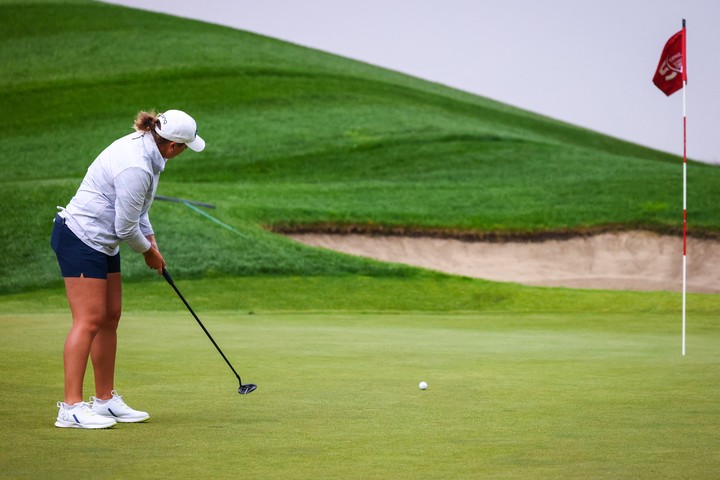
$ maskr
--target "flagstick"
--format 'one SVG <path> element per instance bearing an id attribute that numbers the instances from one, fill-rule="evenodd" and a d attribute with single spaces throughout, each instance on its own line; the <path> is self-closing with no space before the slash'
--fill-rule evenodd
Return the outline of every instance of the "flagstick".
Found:
<path id="1" fill-rule="evenodd" d="M 683 138 L 683 264 L 682 309 L 682 356 L 686 355 L 686 290 L 687 256 L 687 187 L 686 183 L 687 177 L 687 154 L 686 101 L 687 72 L 684 63 L 683 66 Z M 682 50 L 683 59 L 686 59 L 685 44 L 685 37 L 683 37 L 683 46 Z M 684 31 L 686 27 L 686 22 L 684 18 L 681 23 Z"/>
<path id="2" fill-rule="evenodd" d="M 686 135 L 686 81 L 683 81 L 683 170 L 683 246 L 682 299 L 682 355 L 685 356 L 686 352 L 686 289 L 687 255 L 687 187 L 686 183 L 687 175 Z"/>

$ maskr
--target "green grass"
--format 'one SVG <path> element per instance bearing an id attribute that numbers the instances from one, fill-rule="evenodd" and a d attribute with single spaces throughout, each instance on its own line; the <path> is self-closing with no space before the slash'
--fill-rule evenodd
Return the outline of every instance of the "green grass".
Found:
<path id="1" fill-rule="evenodd" d="M 715 478 L 718 470 L 718 295 L 688 295 L 688 356 L 680 357 L 680 294 L 663 292 L 616 292 L 534 288 L 453 277 L 309 248 L 267 231 L 271 228 L 324 228 L 484 235 L 516 235 L 637 228 L 676 233 L 682 228 L 681 164 L 678 158 L 449 88 L 354 61 L 229 28 L 82 0 L 0 1 L 0 168 L 0 357 L 0 458 L 6 478 L 237 478 Z M 261 388 L 248 397 L 237 397 L 234 378 L 167 284 L 147 271 L 138 255 L 123 249 L 124 295 L 117 387 L 133 404 L 151 411 L 151 422 L 100 432 L 65 431 L 51 427 L 62 390 L 62 344 L 71 320 L 49 239 L 55 205 L 67 205 L 94 156 L 127 131 L 137 110 L 182 108 L 197 118 L 208 147 L 201 155 L 186 154 L 168 164 L 157 194 L 214 203 L 209 213 L 234 230 L 227 230 L 183 205 L 156 202 L 150 214 L 161 248 L 178 285 L 246 379 Z M 690 233 L 718 237 L 720 214 L 713 203 L 720 178 L 719 168 L 691 162 L 687 171 Z M 417 390 L 419 380 L 430 382 L 427 392 Z"/>
<path id="2" fill-rule="evenodd" d="M 442 313 L 499 312 L 571 314 L 589 312 L 615 314 L 680 314 L 681 296 L 680 292 L 626 292 L 527 287 L 510 283 L 500 283 L 436 274 L 420 274 L 403 278 L 352 275 L 342 276 L 296 276 L 212 277 L 200 280 L 184 280 L 175 276 L 175 283 L 198 311 L 233 311 L 241 315 L 259 313 L 327 312 L 390 313 L 413 312 Z M 125 309 L 137 311 L 176 311 L 181 304 L 165 281 L 158 276 L 145 282 L 127 282 L 123 288 Z M 25 293 L 0 296 L 3 313 L 55 313 L 67 310 L 67 301 L 62 288 L 52 288 Z M 688 294 L 688 306 L 692 314 L 720 315 L 720 299 L 717 295 Z"/>
<path id="3" fill-rule="evenodd" d="M 56 409 L 49 398 L 63 390 L 60 359 L 68 314 L 3 315 L 0 323 L 3 360 L 0 381 L 5 393 L 0 409 L 5 420 L 12 418 L 12 438 L 4 435 L 2 461 L 5 478 L 173 478 L 487 478 L 714 478 L 718 467 L 717 432 L 720 415 L 717 405 L 720 332 L 712 315 L 695 315 L 689 339 L 692 355 L 680 358 L 677 317 L 665 314 L 436 313 L 372 314 L 340 313 L 240 315 L 236 312 L 198 312 L 246 381 L 258 383 L 258 390 L 245 398 L 236 395 L 237 382 L 188 313 L 130 311 L 123 320 L 117 386 L 132 404 L 149 410 L 152 416 L 148 424 L 116 426 L 113 430 L 89 433 L 52 428 Z M 431 386 L 423 392 L 416 386 L 421 379 Z"/>
<path id="4" fill-rule="evenodd" d="M 202 154 L 188 153 L 169 163 L 157 193 L 209 202 L 219 206 L 214 215 L 247 235 L 242 238 L 218 231 L 203 218 L 178 206 L 154 206 L 151 216 L 160 245 L 174 271 L 190 279 L 210 274 L 239 275 L 410 275 L 412 271 L 319 253 L 267 234 L 259 226 L 335 225 L 372 230 L 450 231 L 477 234 L 492 232 L 523 234 L 608 228 L 643 228 L 678 233 L 682 223 L 681 161 L 677 158 L 476 96 L 354 61 L 229 28 L 86 1 L 20 2 L 4 0 L 0 20 L 0 136 L 2 141 L 0 199 L 5 211 L 0 222 L 0 294 L 58 285 L 53 255 L 47 246 L 55 205 L 67 205 L 94 156 L 128 130 L 136 112 L 144 108 L 183 108 L 196 117 L 208 147 Z M 688 176 L 690 232 L 717 235 L 720 230 L 720 216 L 713 203 L 720 168 L 691 162 Z M 130 266 L 126 279 L 139 280 L 147 273 Z M 144 48 L 151 31 L 153 47 Z"/>

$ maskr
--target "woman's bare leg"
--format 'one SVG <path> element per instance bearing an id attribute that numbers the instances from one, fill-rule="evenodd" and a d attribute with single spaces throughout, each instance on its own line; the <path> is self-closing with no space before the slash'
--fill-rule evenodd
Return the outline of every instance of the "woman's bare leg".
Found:
<path id="1" fill-rule="evenodd" d="M 105 323 L 107 316 L 107 310 L 108 280 L 81 277 L 65 277 L 66 291 L 73 318 L 73 324 L 67 336 L 64 348 L 65 396 L 65 404 L 74 404 L 82 401 L 83 395 L 83 382 L 91 347 L 96 336 Z"/>
<path id="2" fill-rule="evenodd" d="M 117 344 L 117 331 L 122 309 L 122 296 L 121 273 L 108 273 L 106 299 L 106 317 L 95 337 L 91 346 L 90 353 L 94 373 L 96 398 L 106 400 L 112 397 L 111 392 L 114 388 L 114 375 Z"/>

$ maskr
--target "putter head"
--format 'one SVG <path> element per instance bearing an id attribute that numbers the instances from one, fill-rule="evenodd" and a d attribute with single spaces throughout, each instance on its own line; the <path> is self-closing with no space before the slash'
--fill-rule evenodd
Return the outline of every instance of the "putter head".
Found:
<path id="1" fill-rule="evenodd" d="M 252 384 L 248 384 L 242 385 L 242 383 L 238 389 L 238 393 L 243 395 L 248 394 L 256 390 L 257 386 L 258 385 Z"/>

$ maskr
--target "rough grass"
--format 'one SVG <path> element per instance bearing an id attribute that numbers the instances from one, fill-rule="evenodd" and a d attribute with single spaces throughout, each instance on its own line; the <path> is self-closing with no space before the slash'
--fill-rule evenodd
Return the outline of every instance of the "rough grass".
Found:
<path id="1" fill-rule="evenodd" d="M 159 186 L 159 194 L 203 201 L 218 205 L 213 214 L 245 235 L 241 237 L 222 230 L 180 205 L 154 205 L 151 215 L 161 249 L 175 271 L 193 279 L 208 275 L 331 275 L 408 276 L 414 271 L 314 251 L 268 234 L 260 228 L 330 225 L 384 231 L 393 229 L 478 235 L 586 231 L 601 228 L 644 228 L 679 233 L 682 224 L 681 165 L 677 158 L 442 86 L 339 57 L 228 28 L 92 2 L 4 2 L 0 26 L 0 137 L 2 141 L 0 199 L 5 211 L 0 220 L 0 294 L 57 285 L 55 261 L 47 244 L 56 205 L 67 205 L 90 162 L 111 141 L 129 131 L 136 111 L 147 108 L 182 108 L 195 115 L 209 147 L 201 155 L 190 152 L 170 162 Z M 720 168 L 692 163 L 689 169 L 689 232 L 717 234 L 720 220 L 713 201 Z M 146 275 L 131 262 L 126 269 L 126 280 L 135 281 Z M 182 58 L 158 55 L 159 51 L 183 51 Z M 153 31 L 154 48 L 139 48 Z"/>

